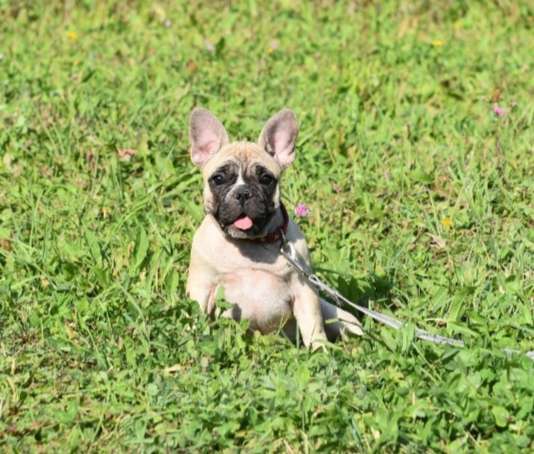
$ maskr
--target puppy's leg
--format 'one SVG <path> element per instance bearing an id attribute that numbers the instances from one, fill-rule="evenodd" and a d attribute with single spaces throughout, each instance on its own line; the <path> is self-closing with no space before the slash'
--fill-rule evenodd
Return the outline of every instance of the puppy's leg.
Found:
<path id="1" fill-rule="evenodd" d="M 325 329 L 328 339 L 332 341 L 340 337 L 340 335 L 346 332 L 356 335 L 364 335 L 360 321 L 355 316 L 348 312 L 320 298 L 321 309 L 322 315 L 325 322 Z"/>
<path id="2" fill-rule="evenodd" d="M 307 284 L 303 282 L 301 276 L 295 276 L 292 282 L 292 286 L 294 294 L 293 309 L 293 313 L 297 323 L 303 342 L 306 347 L 312 347 L 314 350 L 326 343 L 327 339 L 325 331 L 320 301 L 318 295 Z"/>
<path id="3" fill-rule="evenodd" d="M 197 301 L 202 311 L 207 314 L 212 314 L 215 308 L 216 284 L 216 273 L 209 267 L 197 259 L 195 255 L 192 255 L 188 276 L 187 287 L 187 293 L 190 298 Z"/>

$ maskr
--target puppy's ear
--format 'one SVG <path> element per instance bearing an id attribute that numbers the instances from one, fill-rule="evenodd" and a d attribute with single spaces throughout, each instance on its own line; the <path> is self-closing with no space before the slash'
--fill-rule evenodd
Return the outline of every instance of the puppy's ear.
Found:
<path id="1" fill-rule="evenodd" d="M 189 134 L 191 145 L 191 158 L 194 164 L 201 167 L 205 164 L 212 155 L 219 151 L 221 147 L 229 143 L 229 137 L 224 127 L 221 123 L 212 113 L 205 109 L 197 107 L 192 112 L 190 118 L 190 125 Z"/>
<path id="2" fill-rule="evenodd" d="M 283 168 L 289 166 L 293 161 L 295 157 L 295 145 L 298 133 L 298 126 L 295 114 L 290 109 L 283 109 L 268 120 L 259 137 L 258 144 L 274 157 Z"/>

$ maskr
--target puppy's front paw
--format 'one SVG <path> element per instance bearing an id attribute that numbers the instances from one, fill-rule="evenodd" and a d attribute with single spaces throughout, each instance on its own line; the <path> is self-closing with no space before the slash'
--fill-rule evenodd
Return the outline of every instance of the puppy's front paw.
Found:
<path id="1" fill-rule="evenodd" d="M 328 339 L 324 330 L 320 330 L 313 333 L 312 337 L 308 343 L 308 347 L 311 351 L 315 351 L 320 350 L 325 351 L 327 347 L 328 343 Z"/>
<path id="2" fill-rule="evenodd" d="M 310 346 L 311 351 L 315 352 L 316 351 L 326 352 L 327 350 L 328 342 L 325 336 L 325 339 L 317 340 L 313 340 Z"/>

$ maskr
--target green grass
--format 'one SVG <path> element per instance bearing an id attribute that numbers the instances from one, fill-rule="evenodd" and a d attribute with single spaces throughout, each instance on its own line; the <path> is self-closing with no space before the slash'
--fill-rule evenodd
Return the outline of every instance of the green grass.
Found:
<path id="1" fill-rule="evenodd" d="M 77 450 L 230 450 L 290 452 L 331 451 L 523 451 L 534 449 L 534 363 L 523 356 L 505 357 L 500 348 L 534 349 L 533 308 L 533 163 L 532 4 L 527 1 L 312 2 L 182 2 L 79 1 L 0 1 L 0 446 L 3 451 Z M 194 105 L 203 105 L 218 115 L 234 138 L 256 138 L 265 119 L 285 105 L 297 111 L 301 126 L 297 162 L 287 173 L 282 192 L 288 208 L 305 201 L 313 212 L 301 221 L 320 274 L 350 297 L 436 333 L 463 338 L 469 347 L 461 350 L 413 341 L 411 324 L 399 334 L 365 320 L 375 338 L 351 339 L 319 354 L 296 348 L 279 336 L 247 337 L 245 327 L 228 321 L 206 322 L 184 292 L 191 236 L 202 217 L 200 176 L 188 158 L 187 116 Z M 119 160 L 118 149 L 137 150 L 131 161 Z M 494 102 L 506 110 L 504 117 L 493 113 Z"/>

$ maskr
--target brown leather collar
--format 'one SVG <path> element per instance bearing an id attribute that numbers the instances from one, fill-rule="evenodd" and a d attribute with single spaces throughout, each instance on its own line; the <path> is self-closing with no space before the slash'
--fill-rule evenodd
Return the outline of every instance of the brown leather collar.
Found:
<path id="1" fill-rule="evenodd" d="M 282 212 L 283 219 L 283 223 L 276 229 L 264 237 L 259 238 L 252 240 L 255 241 L 265 243 L 269 243 L 276 242 L 282 239 L 283 235 L 285 235 L 288 229 L 289 217 L 286 209 L 282 202 L 280 204 L 280 208 Z"/>

